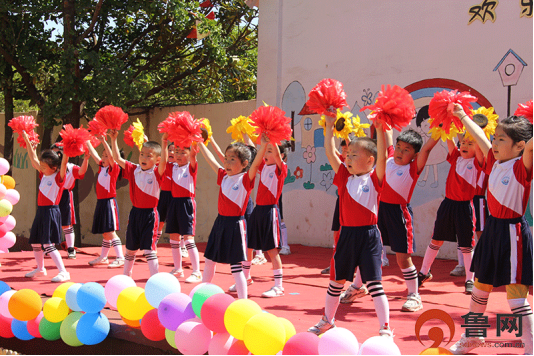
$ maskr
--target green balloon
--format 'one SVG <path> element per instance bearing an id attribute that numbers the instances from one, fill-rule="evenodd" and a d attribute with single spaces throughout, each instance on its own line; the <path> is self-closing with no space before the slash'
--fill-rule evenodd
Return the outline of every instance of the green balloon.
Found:
<path id="1" fill-rule="evenodd" d="M 60 333 L 60 329 L 62 322 L 54 323 L 53 323 L 49 321 L 45 318 L 43 317 L 40 322 L 39 325 L 39 331 L 41 335 L 44 339 L 49 341 L 53 341 L 57 340 L 61 338 Z"/>
<path id="2" fill-rule="evenodd" d="M 79 319 L 84 315 L 80 312 L 73 312 L 67 316 L 61 323 L 60 332 L 61 339 L 68 345 L 74 347 L 83 345 L 77 337 L 76 333 L 76 329 Z"/>
<path id="3" fill-rule="evenodd" d="M 173 331 L 169 329 L 165 329 L 165 337 L 170 346 L 176 349 L 177 349 L 177 347 L 175 341 L 175 335 L 176 331 Z"/>
<path id="4" fill-rule="evenodd" d="M 201 318 L 201 310 L 202 306 L 206 300 L 210 297 L 215 294 L 224 293 L 224 290 L 218 286 L 214 284 L 206 284 L 197 289 L 194 294 L 192 298 L 192 307 L 194 312 L 198 318 Z"/>

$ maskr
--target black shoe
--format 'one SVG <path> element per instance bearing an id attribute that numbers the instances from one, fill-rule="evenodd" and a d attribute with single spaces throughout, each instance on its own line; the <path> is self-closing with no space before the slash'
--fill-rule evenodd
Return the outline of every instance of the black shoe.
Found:
<path id="1" fill-rule="evenodd" d="M 474 285 L 474 282 L 470 280 L 469 280 L 465 282 L 465 293 L 468 294 L 472 294 L 473 289 Z"/>
<path id="2" fill-rule="evenodd" d="M 418 274 L 418 287 L 420 287 L 426 282 L 432 280 L 433 277 L 430 271 L 425 275 L 420 272 Z"/>
<path id="3" fill-rule="evenodd" d="M 67 249 L 68 253 L 68 259 L 76 259 L 76 250 L 72 247 L 71 247 Z"/>
<path id="4" fill-rule="evenodd" d="M 330 266 L 326 268 L 321 271 L 321 274 L 329 274 L 330 272 Z"/>

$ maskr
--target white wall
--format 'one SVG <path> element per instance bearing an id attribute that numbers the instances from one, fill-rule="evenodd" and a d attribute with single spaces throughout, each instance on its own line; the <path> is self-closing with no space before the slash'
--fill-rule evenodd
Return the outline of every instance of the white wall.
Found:
<path id="1" fill-rule="evenodd" d="M 315 115 L 301 117 L 298 114 L 307 98 L 307 93 L 322 79 L 328 77 L 343 81 L 351 111 L 355 114 L 364 106 L 373 102 L 382 84 L 393 84 L 410 88 L 418 109 L 428 103 L 435 91 L 460 88 L 480 93 L 480 102 L 492 104 L 499 115 L 506 116 L 507 88 L 503 87 L 498 73 L 492 71 L 510 48 L 526 62 L 517 86 L 512 87 L 511 106 L 512 114 L 518 104 L 532 99 L 533 67 L 532 55 L 533 49 L 532 18 L 520 17 L 521 9 L 518 1 L 501 1 L 497 7 L 495 22 L 476 20 L 468 25 L 470 17 L 469 8 L 477 3 L 461 0 L 435 1 L 408 1 L 388 0 L 374 1 L 352 0 L 261 0 L 259 10 L 258 104 L 267 103 L 280 106 L 289 114 L 295 110 L 295 126 L 296 150 L 289 155 L 288 165 L 293 176 L 298 168 L 302 169 L 303 177 L 287 183 L 284 188 L 284 217 L 289 230 L 290 242 L 326 246 L 332 245 L 331 223 L 336 188 L 331 186 L 331 172 L 319 168 L 327 163 L 319 135 L 313 135 L 319 117 Z M 437 208 L 444 196 L 445 182 L 449 164 L 444 161 L 447 152 L 443 146 L 436 149 L 420 180 L 429 172 L 426 182 L 419 182 L 412 200 L 418 256 L 423 254 L 430 238 Z M 455 246 L 447 243 L 439 257 L 456 257 Z M 307 162 L 302 156 L 308 146 L 315 147 L 315 160 Z M 304 127 L 305 118 L 311 119 L 311 125 Z"/>

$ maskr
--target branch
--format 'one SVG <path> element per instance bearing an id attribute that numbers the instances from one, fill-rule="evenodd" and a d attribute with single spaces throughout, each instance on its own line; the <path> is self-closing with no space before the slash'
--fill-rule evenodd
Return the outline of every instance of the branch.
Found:
<path id="1" fill-rule="evenodd" d="M 99 14 L 104 0 L 99 0 L 95 7 L 95 10 L 93 14 L 92 20 L 89 26 L 75 41 L 74 45 L 76 45 L 80 43 L 87 35 L 93 31 L 94 26 L 98 19 Z"/>

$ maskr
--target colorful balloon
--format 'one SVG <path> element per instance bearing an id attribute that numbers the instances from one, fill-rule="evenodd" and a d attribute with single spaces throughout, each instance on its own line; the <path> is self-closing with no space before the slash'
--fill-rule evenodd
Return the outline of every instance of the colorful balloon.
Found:
<path id="1" fill-rule="evenodd" d="M 20 199 L 20 195 L 18 191 L 14 189 L 8 189 L 3 199 L 5 199 L 9 201 L 12 205 L 16 205 L 19 201 Z"/>
<path id="2" fill-rule="evenodd" d="M 362 355 L 402 355 L 397 345 L 394 343 L 393 338 L 389 337 L 378 336 L 374 336 L 366 340 L 360 347 L 359 354 Z"/>
<path id="3" fill-rule="evenodd" d="M 4 175 L 5 174 L 9 171 L 10 167 L 10 165 L 8 161 L 4 158 L 0 158 L 0 175 Z"/>
<path id="4" fill-rule="evenodd" d="M 228 294 L 214 294 L 207 299 L 203 304 L 201 310 L 201 319 L 203 323 L 209 329 L 217 333 L 227 333 L 226 327 L 224 321 L 224 315 L 228 306 L 234 302 L 235 298 Z"/>
<path id="5" fill-rule="evenodd" d="M 135 281 L 131 277 L 124 275 L 116 275 L 108 280 L 105 286 L 105 294 L 107 302 L 114 308 L 117 308 L 117 300 L 120 293 L 125 289 L 129 287 L 135 287 L 136 285 Z"/>
<path id="6" fill-rule="evenodd" d="M 152 307 L 157 308 L 162 300 L 168 295 L 173 293 L 177 293 L 181 292 L 180 284 L 177 278 L 173 274 L 160 272 L 151 276 L 148 280 L 145 287 L 145 295 L 147 300 Z"/>
<path id="7" fill-rule="evenodd" d="M 11 215 L 9 215 L 4 222 L 5 223 L 0 224 L 0 235 L 3 235 L 10 231 L 16 226 L 16 222 L 15 218 Z"/>
<path id="8" fill-rule="evenodd" d="M 175 341 L 178 351 L 185 355 L 201 355 L 207 352 L 213 333 L 203 325 L 200 321 L 192 320 L 187 320 L 179 325 L 175 334 Z"/>
<path id="9" fill-rule="evenodd" d="M 180 324 L 185 321 L 195 317 L 191 302 L 191 298 L 187 295 L 183 293 L 174 293 L 165 297 L 160 303 L 158 309 L 158 317 L 162 325 L 166 328 L 175 331 Z"/>
<path id="10" fill-rule="evenodd" d="M 110 330 L 110 323 L 108 319 L 104 314 L 99 312 L 95 313 L 87 313 L 82 315 L 77 324 L 76 329 L 76 336 L 80 343 L 87 345 L 94 345 L 98 344 L 104 340 L 108 335 Z"/>
<path id="11" fill-rule="evenodd" d="M 27 326 L 28 321 L 23 321 L 15 319 L 13 319 L 11 324 L 11 328 L 14 335 L 17 338 L 24 341 L 30 340 L 34 338 L 28 331 Z"/>
<path id="12" fill-rule="evenodd" d="M 359 346 L 357 339 L 353 333 L 349 330 L 341 327 L 336 327 L 325 332 L 319 340 L 318 349 L 320 355 L 329 355 L 333 354 L 338 355 L 354 355 L 358 354 Z"/>
<path id="13" fill-rule="evenodd" d="M 13 247 L 16 242 L 16 236 L 12 231 L 8 231 L 2 236 L 0 236 L 0 249 L 2 250 L 6 250 L 12 247 Z"/>
<path id="14" fill-rule="evenodd" d="M 226 310 L 224 316 L 224 323 L 227 331 L 235 338 L 239 340 L 243 340 L 243 331 L 246 323 L 254 316 L 262 312 L 261 307 L 255 302 L 249 299 L 239 299 L 230 304 Z"/>
<path id="15" fill-rule="evenodd" d="M 79 321 L 83 314 L 80 312 L 74 312 L 69 314 L 61 324 L 60 329 L 60 334 L 61 338 L 67 345 L 75 347 L 83 345 L 77 336 L 76 331 L 77 326 Z"/>
<path id="16" fill-rule="evenodd" d="M 10 299 L 8 305 L 9 311 L 12 316 L 16 319 L 23 321 L 27 321 L 36 318 L 42 310 L 42 301 L 40 296 L 34 291 L 30 289 L 21 289 L 13 294 Z"/>
<path id="17" fill-rule="evenodd" d="M 72 282 L 66 282 L 64 283 L 63 283 L 56 288 L 52 296 L 53 297 L 58 297 L 63 299 L 66 300 L 66 293 L 69 288 L 76 283 Z"/>
<path id="18" fill-rule="evenodd" d="M 0 315 L 0 337 L 3 338 L 10 338 L 14 337 L 14 335 L 11 328 L 11 324 L 13 319 L 12 317 L 6 317 L 2 315 Z"/>
<path id="19" fill-rule="evenodd" d="M 218 333 L 213 336 L 210 342 L 208 349 L 208 355 L 227 355 L 230 348 L 237 340 L 232 336 L 228 333 Z"/>
<path id="20" fill-rule="evenodd" d="M 243 340 L 248 350 L 255 355 L 274 355 L 283 349 L 286 339 L 285 327 L 278 317 L 269 313 L 258 313 L 250 318 L 246 323 L 243 330 Z"/>
<path id="21" fill-rule="evenodd" d="M 301 332 L 296 334 L 288 340 L 284 346 L 283 351 L 283 355 L 319 355 L 318 347 L 320 339 L 317 335 L 309 332 Z"/>
<path id="22" fill-rule="evenodd" d="M 70 309 L 64 299 L 57 297 L 50 298 L 44 303 L 43 310 L 44 317 L 51 323 L 57 323 L 61 322 L 69 315 Z"/>
<path id="23" fill-rule="evenodd" d="M 0 184 L 0 200 L 4 198 L 7 191 L 7 188 L 2 184 Z"/>
<path id="24" fill-rule="evenodd" d="M 42 338 L 42 337 L 39 331 L 39 326 L 41 319 L 45 317 L 44 316 L 43 312 L 39 312 L 41 313 L 36 318 L 31 320 L 27 322 L 27 327 L 28 331 L 33 337 L 38 338 Z"/>
<path id="25" fill-rule="evenodd" d="M 84 284 L 78 291 L 76 295 L 76 301 L 81 310 L 87 313 L 99 313 L 104 307 L 106 303 L 105 290 L 101 285 L 95 282 L 90 282 Z"/>
<path id="26" fill-rule="evenodd" d="M 5 292 L 0 295 L 0 315 L 4 316 L 6 318 L 13 318 L 13 317 L 10 312 L 8 307 L 10 298 L 18 291 L 15 290 L 10 290 Z"/>
<path id="27" fill-rule="evenodd" d="M 76 283 L 72 285 L 71 285 L 66 292 L 65 299 L 68 306 L 72 311 L 81 312 L 82 310 L 77 303 L 77 294 L 79 290 L 83 285 L 82 283 Z"/>
<path id="28" fill-rule="evenodd" d="M 39 331 L 41 335 L 45 340 L 52 341 L 59 340 L 61 337 L 60 332 L 61 322 L 55 323 L 53 323 L 49 321 L 45 318 L 43 317 L 40 322 L 39 325 Z"/>
<path id="29" fill-rule="evenodd" d="M 16 184 L 14 179 L 10 176 L 6 175 L 2 175 L 0 178 L 0 183 L 4 185 L 6 188 L 7 189 L 14 189 Z"/>
<path id="30" fill-rule="evenodd" d="M 161 323 L 158 318 L 158 309 L 152 309 L 146 313 L 142 319 L 141 324 L 141 330 L 144 336 L 148 339 L 154 341 L 160 341 L 165 339 L 165 327 Z"/>
<path id="31" fill-rule="evenodd" d="M 11 214 L 13 207 L 11 203 L 7 200 L 6 199 L 2 199 L 1 201 L 0 199 L 0 217 L 4 217 L 10 214 Z"/>
<path id="32" fill-rule="evenodd" d="M 206 300 L 210 297 L 215 294 L 224 294 L 224 290 L 215 284 L 207 283 L 201 287 L 196 290 L 193 296 L 192 300 L 192 304 L 193 310 L 197 317 L 201 318 L 201 310 L 202 306 Z"/>
<path id="33" fill-rule="evenodd" d="M 141 320 L 142 318 L 152 307 L 146 299 L 144 289 L 140 287 L 128 287 L 122 291 L 119 295 L 117 299 L 117 308 L 120 315 L 129 320 Z"/>

